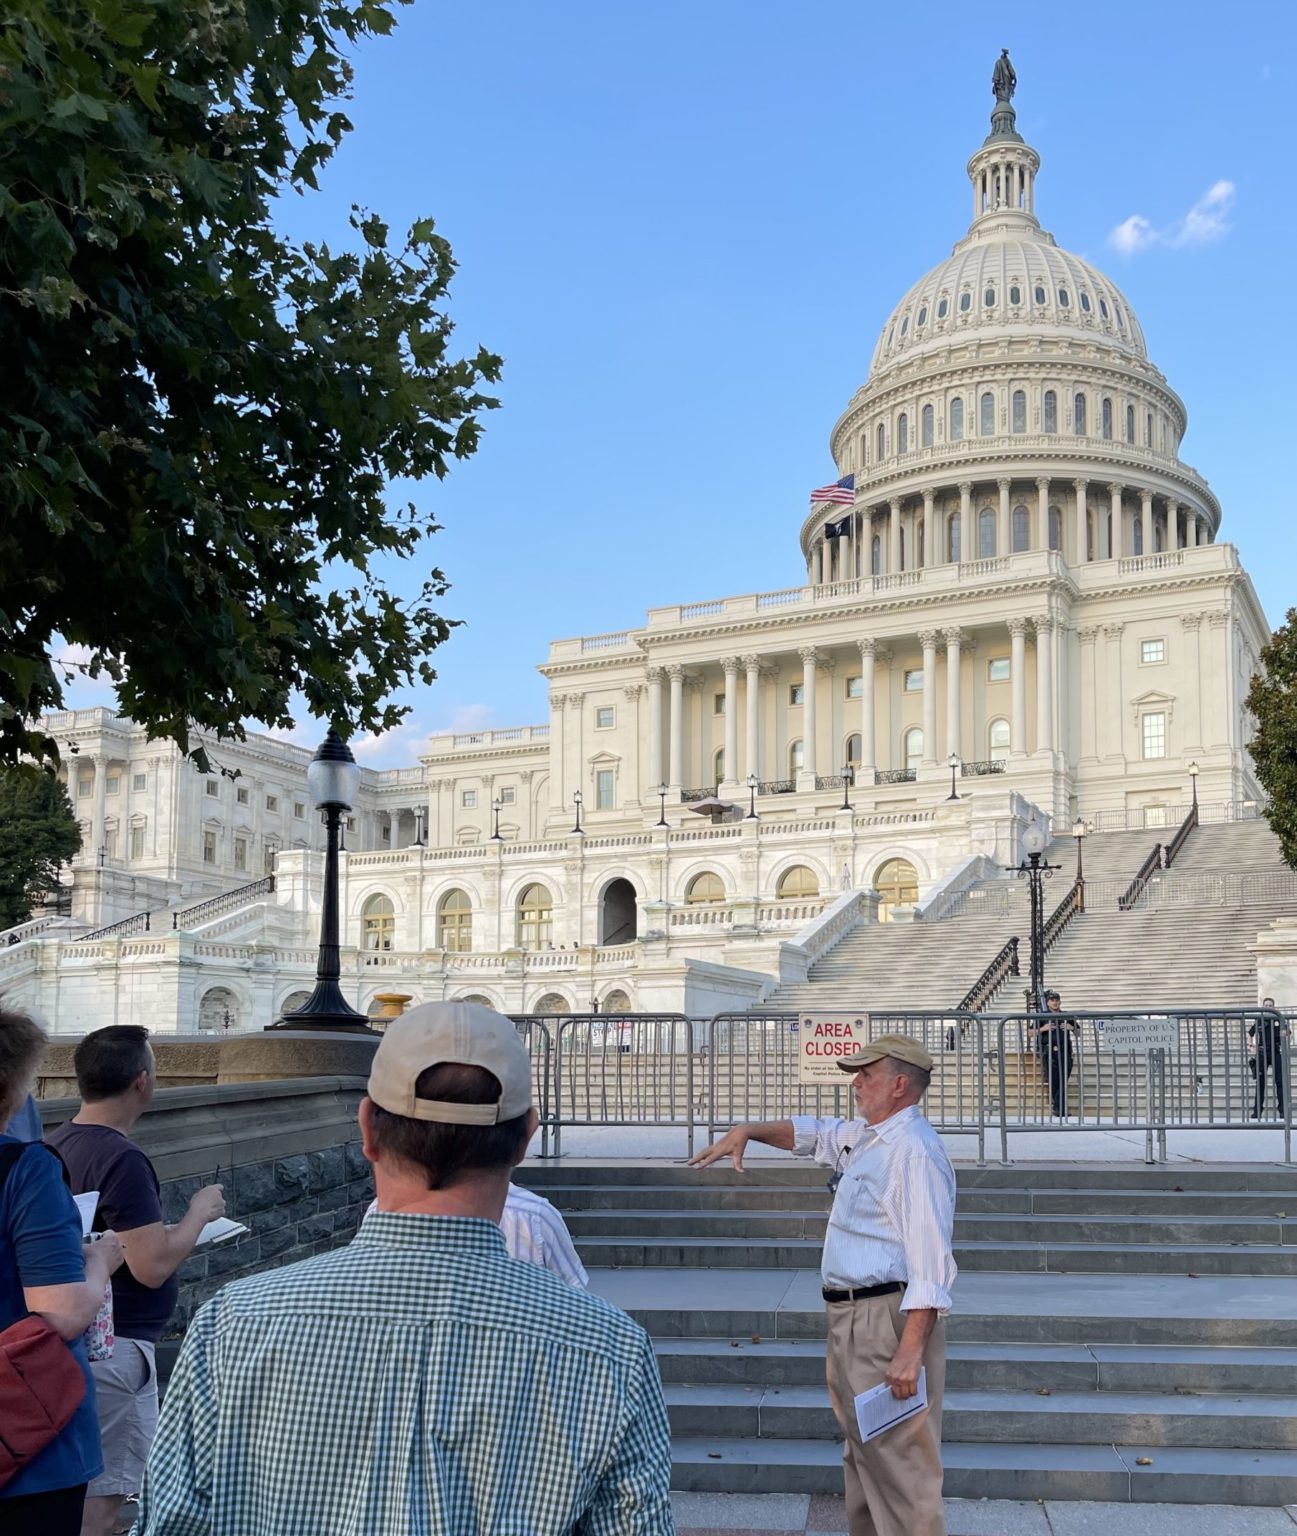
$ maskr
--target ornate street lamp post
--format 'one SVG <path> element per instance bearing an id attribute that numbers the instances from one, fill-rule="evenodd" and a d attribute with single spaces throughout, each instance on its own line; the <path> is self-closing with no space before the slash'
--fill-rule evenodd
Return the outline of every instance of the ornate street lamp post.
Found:
<path id="1" fill-rule="evenodd" d="M 853 780 L 853 772 L 851 763 L 848 759 L 843 765 L 842 771 L 844 798 L 840 811 L 849 813 L 852 809 L 849 799 L 849 789 Z"/>
<path id="2" fill-rule="evenodd" d="M 952 752 L 949 757 L 947 764 L 951 773 L 951 789 L 947 801 L 956 801 L 960 798 L 956 790 L 956 774 L 961 762 L 958 755 Z"/>
<path id="3" fill-rule="evenodd" d="M 660 827 L 667 827 L 670 825 L 665 816 L 665 800 L 669 790 L 669 786 L 664 782 L 660 782 L 656 790 L 660 800 L 660 816 L 659 821 L 656 825 Z"/>
<path id="4" fill-rule="evenodd" d="M 501 798 L 497 797 L 492 801 L 493 821 L 493 831 L 491 836 L 492 840 L 501 841 L 502 839 L 499 829 L 499 818 L 502 805 Z"/>
<path id="5" fill-rule="evenodd" d="M 1075 820 L 1072 827 L 1072 835 L 1076 842 L 1077 856 L 1076 877 L 1077 899 L 1077 913 L 1084 913 L 1084 885 L 1082 847 L 1083 841 L 1088 831 L 1087 825 L 1079 815 Z"/>
<path id="6" fill-rule="evenodd" d="M 575 808 L 575 825 L 573 831 L 573 835 L 582 835 L 581 816 L 581 808 L 583 800 L 582 792 L 579 789 L 574 792 L 573 801 Z"/>
<path id="7" fill-rule="evenodd" d="M 324 812 L 326 831 L 326 852 L 320 938 L 314 991 L 301 1007 L 285 1013 L 270 1029 L 361 1032 L 371 1033 L 365 1016 L 348 1005 L 340 989 L 339 925 L 339 847 L 341 822 L 354 803 L 361 773 L 348 746 L 332 727 L 307 768 L 308 788 L 316 808 Z"/>
<path id="8" fill-rule="evenodd" d="M 1021 844 L 1026 857 L 1016 868 L 1017 877 L 1028 881 L 1030 902 L 1030 987 L 1027 1001 L 1029 1010 L 1043 1012 L 1044 954 L 1043 923 L 1043 880 L 1050 877 L 1059 866 L 1043 863 L 1041 859 L 1049 839 L 1033 815 L 1022 835 Z"/>
<path id="9" fill-rule="evenodd" d="M 746 784 L 750 792 L 750 808 L 746 819 L 759 819 L 755 810 L 755 795 L 760 782 L 754 772 L 747 777 Z"/>
<path id="10" fill-rule="evenodd" d="M 1192 796 L 1192 805 L 1194 810 L 1197 810 L 1198 803 L 1197 780 L 1200 770 L 1198 763 L 1192 760 L 1188 765 L 1188 772 L 1191 778 Z"/>

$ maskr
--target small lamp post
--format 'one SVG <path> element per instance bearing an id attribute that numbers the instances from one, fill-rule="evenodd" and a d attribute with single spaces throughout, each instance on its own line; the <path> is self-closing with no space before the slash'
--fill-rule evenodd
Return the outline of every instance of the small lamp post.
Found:
<path id="1" fill-rule="evenodd" d="M 1199 764 L 1195 761 L 1191 761 L 1188 765 L 1188 772 L 1191 778 L 1192 800 L 1192 806 L 1195 812 L 1198 806 L 1197 779 L 1200 771 Z"/>
<path id="2" fill-rule="evenodd" d="M 107 855 L 107 849 L 105 845 L 101 845 L 97 851 L 97 866 L 101 869 L 104 867 Z"/>
<path id="3" fill-rule="evenodd" d="M 574 792 L 573 801 L 575 808 L 575 825 L 573 831 L 573 835 L 582 835 L 583 831 L 581 824 L 581 808 L 583 800 L 582 792 L 579 789 Z"/>
<path id="4" fill-rule="evenodd" d="M 1079 815 L 1074 821 L 1072 828 L 1072 835 L 1076 843 L 1077 855 L 1076 877 L 1077 899 L 1077 912 L 1084 913 L 1084 887 L 1082 845 L 1088 829 L 1083 819 Z"/>
<path id="5" fill-rule="evenodd" d="M 746 784 L 750 792 L 750 808 L 746 819 L 759 819 L 755 810 L 755 796 L 760 783 L 754 772 L 747 777 Z"/>
<path id="6" fill-rule="evenodd" d="M 951 789 L 947 801 L 956 801 L 961 799 L 956 790 L 956 775 L 960 764 L 960 760 L 957 754 L 952 751 L 947 762 L 951 775 Z"/>
<path id="7" fill-rule="evenodd" d="M 326 855 L 319 950 L 314 991 L 301 1007 L 285 1013 L 270 1029 L 332 1030 L 371 1033 L 365 1016 L 348 1005 L 340 989 L 339 923 L 339 847 L 341 822 L 354 802 L 361 773 L 348 746 L 332 727 L 307 769 L 308 788 L 316 808 L 324 812 L 326 828 Z"/>
<path id="8" fill-rule="evenodd" d="M 1043 1011 L 1044 952 L 1043 925 L 1043 880 L 1050 877 L 1058 867 L 1042 862 L 1042 856 L 1048 843 L 1047 835 L 1033 814 L 1023 832 L 1021 842 L 1025 858 L 1014 871 L 1019 878 L 1028 881 L 1030 901 L 1030 988 L 1027 1005 L 1034 1011 Z"/>
<path id="9" fill-rule="evenodd" d="M 844 799 L 838 811 L 850 813 L 852 809 L 849 799 L 849 789 L 853 781 L 853 769 L 849 760 L 843 764 L 842 772 Z"/>
<path id="10" fill-rule="evenodd" d="M 493 822 L 493 831 L 491 835 L 491 839 L 497 841 L 502 841 L 502 837 L 499 829 L 499 820 L 502 803 L 501 799 L 498 797 L 492 800 Z"/>
<path id="11" fill-rule="evenodd" d="M 666 828 L 670 825 L 665 816 L 665 800 L 670 788 L 665 782 L 660 782 L 656 790 L 660 800 L 660 817 L 657 826 Z"/>
<path id="12" fill-rule="evenodd" d="M 424 811 L 422 807 L 417 807 L 414 812 L 415 820 L 415 836 L 413 846 L 421 848 L 426 846 L 426 841 L 424 825 Z"/>

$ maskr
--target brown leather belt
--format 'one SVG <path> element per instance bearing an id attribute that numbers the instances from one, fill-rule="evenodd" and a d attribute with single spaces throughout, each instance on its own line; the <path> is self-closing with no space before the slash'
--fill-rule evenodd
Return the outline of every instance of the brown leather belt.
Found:
<path id="1" fill-rule="evenodd" d="M 837 1289 L 823 1288 L 822 1293 L 824 1301 L 835 1303 L 862 1300 L 893 1294 L 905 1290 L 905 1285 L 901 1282 L 890 1282 L 882 1284 L 851 1289 Z"/>

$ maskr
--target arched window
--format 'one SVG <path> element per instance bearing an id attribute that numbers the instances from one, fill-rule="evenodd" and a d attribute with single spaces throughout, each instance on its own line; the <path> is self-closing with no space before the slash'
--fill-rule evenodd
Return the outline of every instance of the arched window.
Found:
<path id="1" fill-rule="evenodd" d="M 1048 546 L 1050 550 L 1062 550 L 1062 515 L 1061 510 L 1056 504 L 1048 507 Z"/>
<path id="2" fill-rule="evenodd" d="M 952 563 L 958 563 L 961 559 L 961 513 L 953 512 L 948 519 L 948 532 L 947 536 L 948 560 Z"/>
<path id="3" fill-rule="evenodd" d="M 932 447 L 934 440 L 934 410 L 932 405 L 928 404 L 922 408 L 921 421 L 921 443 L 923 447 Z"/>
<path id="4" fill-rule="evenodd" d="M 393 902 L 387 895 L 377 894 L 366 900 L 362 909 L 362 948 L 366 951 L 388 952 L 393 948 L 395 920 Z"/>
<path id="5" fill-rule="evenodd" d="M 904 453 L 908 451 L 908 416 L 904 412 L 899 415 L 897 426 L 897 453 Z"/>
<path id="6" fill-rule="evenodd" d="M 921 764 L 923 755 L 923 730 L 916 726 L 905 730 L 903 741 L 904 764 L 907 770 L 916 770 Z"/>
<path id="7" fill-rule="evenodd" d="M 616 1015 L 630 1013 L 632 1006 L 629 995 L 623 989 L 615 988 L 606 994 L 601 1002 L 600 1012 L 605 1015 Z"/>
<path id="8" fill-rule="evenodd" d="M 1074 398 L 1074 433 L 1078 436 L 1087 436 L 1086 405 L 1086 396 L 1078 391 Z"/>
<path id="9" fill-rule="evenodd" d="M 912 905 L 918 901 L 918 882 L 916 869 L 908 860 L 898 858 L 889 860 L 879 868 L 874 877 L 873 884 L 881 897 L 878 916 L 880 922 L 892 921 L 892 909 L 899 905 Z"/>
<path id="10" fill-rule="evenodd" d="M 1153 412 L 1146 412 L 1146 421 L 1145 446 L 1149 448 L 1153 447 Z"/>
<path id="11" fill-rule="evenodd" d="M 818 881 L 813 871 L 803 865 L 795 865 L 785 871 L 779 880 L 777 888 L 777 898 L 783 900 L 804 899 L 820 895 Z"/>
<path id="12" fill-rule="evenodd" d="M 1143 532 L 1142 519 L 1135 516 L 1132 520 L 1132 540 L 1133 554 L 1138 556 L 1144 554 Z"/>
<path id="13" fill-rule="evenodd" d="M 977 521 L 978 539 L 978 559 L 994 558 L 996 551 L 996 514 L 991 508 L 984 508 L 979 512 Z"/>
<path id="14" fill-rule="evenodd" d="M 960 295 L 959 308 L 962 313 L 967 313 L 971 308 L 971 293 L 966 291 Z"/>
<path id="15" fill-rule="evenodd" d="M 693 877 L 686 890 L 685 901 L 689 904 L 703 904 L 720 902 L 725 899 L 725 888 L 720 875 L 710 871 L 705 871 Z"/>
<path id="16" fill-rule="evenodd" d="M 482 994 L 466 994 L 455 1000 L 471 1003 L 494 1009 L 495 1005 L 490 998 Z"/>
<path id="17" fill-rule="evenodd" d="M 1060 308 L 1067 309 L 1070 305 L 1070 297 L 1067 289 L 1061 287 L 1058 291 L 1058 299 Z"/>
<path id="18" fill-rule="evenodd" d="M 1091 313 L 1091 301 L 1088 293 L 1083 290 L 1080 293 L 1080 303 L 1082 310 L 1086 313 Z"/>
<path id="19" fill-rule="evenodd" d="M 1030 524 L 1029 513 L 1025 506 L 1018 506 L 1013 509 L 1012 518 L 1012 548 L 1014 552 L 1027 551 L 1030 547 Z"/>
<path id="20" fill-rule="evenodd" d="M 944 297 L 939 302 L 937 310 L 937 319 L 940 320 L 946 318 L 948 311 L 948 299 Z"/>
<path id="21" fill-rule="evenodd" d="M 853 768 L 858 768 L 862 761 L 862 739 L 860 733 L 850 733 L 846 739 L 844 750 L 845 754 L 844 761 Z"/>
<path id="22" fill-rule="evenodd" d="M 525 950 L 542 950 L 552 945 L 553 914 L 552 897 L 548 889 L 539 883 L 526 886 L 520 897 L 517 906 L 516 932 L 518 947 Z"/>
<path id="23" fill-rule="evenodd" d="M 920 307 L 917 315 L 916 326 L 921 327 L 925 324 L 928 313 L 926 303 Z"/>
<path id="24" fill-rule="evenodd" d="M 1021 301 L 1021 287 L 1016 283 L 1010 286 L 1009 293 L 1009 303 L 1014 306 L 1020 305 Z"/>
<path id="25" fill-rule="evenodd" d="M 1036 304 L 1042 306 L 1046 303 L 1046 292 L 1045 287 L 1041 284 L 1036 284 L 1034 290 L 1034 299 Z"/>
<path id="26" fill-rule="evenodd" d="M 1101 434 L 1104 440 L 1112 439 L 1113 426 L 1112 400 L 1104 396 L 1101 407 Z"/>
<path id="27" fill-rule="evenodd" d="M 1135 414 L 1133 405 L 1126 406 L 1126 442 L 1133 444 L 1135 440 Z"/>
<path id="28" fill-rule="evenodd" d="M 570 1006 L 567 999 L 563 995 L 553 992 L 543 994 L 532 1006 L 531 1013 L 536 1014 L 564 1015 L 570 1013 Z"/>
<path id="29" fill-rule="evenodd" d="M 1043 409 L 1044 429 L 1045 433 L 1052 434 L 1057 432 L 1057 396 L 1055 391 L 1049 390 L 1044 393 Z"/>
<path id="30" fill-rule="evenodd" d="M 1109 310 L 1106 302 L 1101 296 L 1099 303 L 1100 312 L 1102 317 L 1105 321 L 1109 319 Z"/>
<path id="31" fill-rule="evenodd" d="M 1023 390 L 1014 390 L 1012 397 L 1012 432 L 1017 433 L 1026 433 L 1026 396 Z"/>
<path id="32" fill-rule="evenodd" d="M 447 951 L 459 953 L 469 952 L 472 947 L 472 906 L 470 898 L 464 890 L 456 889 L 447 893 L 439 903 L 437 911 L 437 941 L 440 948 Z"/>
<path id="33" fill-rule="evenodd" d="M 213 987 L 204 994 L 200 1004 L 198 1020 L 198 1028 L 201 1033 L 225 1034 L 240 1027 L 241 1015 L 238 999 L 235 993 L 224 987 Z"/>
<path id="34" fill-rule="evenodd" d="M 956 398 L 950 401 L 949 410 L 949 436 L 952 441 L 962 440 L 964 433 L 964 404 L 962 398 Z"/>
<path id="35" fill-rule="evenodd" d="M 725 780 L 725 757 L 723 746 L 715 752 L 713 758 L 713 776 L 712 781 L 713 785 L 718 785 Z"/>
<path id="36" fill-rule="evenodd" d="M 880 535 L 874 534 L 871 541 L 871 574 L 876 576 L 882 574 L 882 541 Z"/>
<path id="37" fill-rule="evenodd" d="M 988 391 L 982 394 L 980 400 L 979 433 L 983 436 L 993 435 L 995 428 L 995 403 L 993 394 Z"/>
<path id="38" fill-rule="evenodd" d="M 902 322 L 900 334 L 903 339 L 907 335 L 909 326 L 909 316 L 907 315 Z"/>
<path id="39" fill-rule="evenodd" d="M 984 292 L 984 305 L 988 308 L 994 308 L 996 301 L 996 290 L 992 287 L 988 287 Z"/>
<path id="40" fill-rule="evenodd" d="M 876 457 L 880 462 L 885 456 L 885 446 L 886 442 L 885 427 L 884 423 L 879 423 L 876 432 Z"/>
<path id="41" fill-rule="evenodd" d="M 990 721 L 988 727 L 988 758 L 993 761 L 1004 759 L 1008 754 L 1010 746 L 1010 726 L 1007 720 L 999 718 Z"/>
<path id="42" fill-rule="evenodd" d="M 795 777 L 802 769 L 804 765 L 804 745 L 802 739 L 798 738 L 792 741 L 789 746 L 789 769 L 790 777 Z"/>

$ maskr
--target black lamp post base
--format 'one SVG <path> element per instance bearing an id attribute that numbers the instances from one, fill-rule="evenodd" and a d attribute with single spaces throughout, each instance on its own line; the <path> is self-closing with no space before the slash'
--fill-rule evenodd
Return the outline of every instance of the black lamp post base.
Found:
<path id="1" fill-rule="evenodd" d="M 318 982 L 312 995 L 300 1008 L 284 1013 L 278 1021 L 266 1027 L 269 1030 L 318 1031 L 322 1030 L 377 1034 L 370 1026 L 367 1017 L 351 1007 L 343 996 L 336 981 L 327 978 Z"/>

